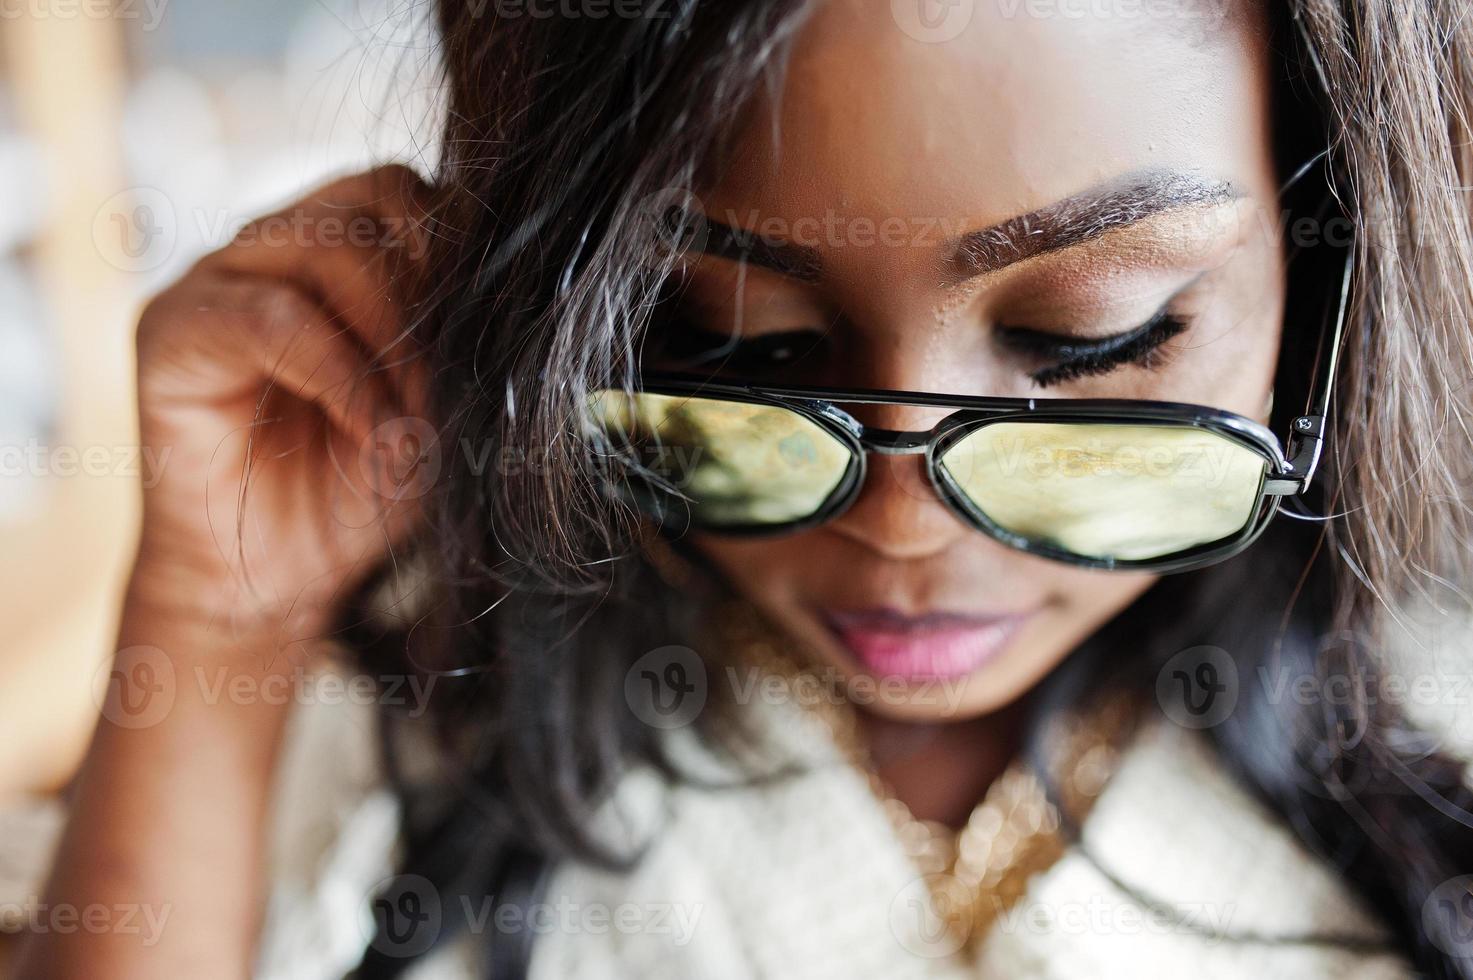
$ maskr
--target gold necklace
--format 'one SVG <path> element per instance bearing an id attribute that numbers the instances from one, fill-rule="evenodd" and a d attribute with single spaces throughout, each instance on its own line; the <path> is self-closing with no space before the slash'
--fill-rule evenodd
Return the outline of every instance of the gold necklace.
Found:
<path id="1" fill-rule="evenodd" d="M 1121 746 L 1132 729 L 1137 707 L 1132 698 L 1112 696 L 1052 720 L 1044 736 L 1044 753 L 1059 799 L 1051 799 L 1037 772 L 1024 757 L 1018 755 L 992 783 L 960 830 L 917 818 L 879 776 L 861 734 L 858 715 L 829 678 L 830 697 L 815 700 L 813 707 L 848 760 L 865 774 L 890 823 L 897 840 L 926 883 L 934 909 L 955 949 L 974 949 L 997 919 L 1023 897 L 1032 878 L 1058 861 L 1068 847 L 1063 815 L 1076 825 L 1086 816 L 1117 766 Z M 716 607 L 715 625 L 722 647 L 736 660 L 793 683 L 805 677 L 808 683 L 825 683 L 806 665 L 815 662 L 811 656 L 799 661 L 785 652 L 797 645 L 747 602 L 731 601 Z"/>

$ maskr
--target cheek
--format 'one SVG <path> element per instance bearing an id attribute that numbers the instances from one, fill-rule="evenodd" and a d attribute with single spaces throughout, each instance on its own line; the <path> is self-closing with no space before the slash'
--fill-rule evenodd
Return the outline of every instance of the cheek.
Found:
<path id="1" fill-rule="evenodd" d="M 842 560 L 840 542 L 831 535 L 811 531 L 768 538 L 745 539 L 698 533 L 691 536 L 693 544 L 730 582 L 739 593 L 769 609 L 791 606 L 805 598 L 805 585 L 808 590 L 825 584 L 822 569 L 836 567 Z"/>

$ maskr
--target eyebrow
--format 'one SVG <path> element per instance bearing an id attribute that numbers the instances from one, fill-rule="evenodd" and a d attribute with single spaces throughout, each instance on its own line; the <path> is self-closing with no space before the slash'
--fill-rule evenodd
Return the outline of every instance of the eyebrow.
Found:
<path id="1" fill-rule="evenodd" d="M 1043 254 L 1078 246 L 1111 232 L 1178 208 L 1218 204 L 1244 196 L 1229 182 L 1182 171 L 1153 171 L 1133 174 L 1087 190 L 1035 210 L 965 234 L 949 242 L 947 263 L 960 279 L 973 278 Z M 817 282 L 822 276 L 822 262 L 816 249 L 752 231 L 730 227 L 707 217 L 701 253 L 763 267 L 803 282 Z"/>
<path id="2" fill-rule="evenodd" d="M 1154 172 L 1128 176 L 1124 181 L 1090 190 L 961 237 L 954 253 L 966 278 L 1000 270 L 1022 260 L 1084 244 L 1107 233 L 1178 208 L 1218 204 L 1243 196 L 1228 182 L 1182 172 Z"/>
<path id="3" fill-rule="evenodd" d="M 699 250 L 705 254 L 763 267 L 803 282 L 811 283 L 821 280 L 822 265 L 818 252 L 813 248 L 762 235 L 757 231 L 735 228 L 715 221 L 707 217 L 705 221 L 705 239 Z"/>

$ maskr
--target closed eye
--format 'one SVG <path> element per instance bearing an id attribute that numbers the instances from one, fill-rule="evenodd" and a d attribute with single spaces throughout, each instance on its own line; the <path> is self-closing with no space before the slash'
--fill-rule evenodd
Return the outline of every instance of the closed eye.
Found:
<path id="1" fill-rule="evenodd" d="M 702 328 L 689 323 L 672 323 L 661 335 L 658 354 L 661 363 L 673 368 L 686 369 L 711 366 L 743 376 L 755 376 L 789 367 L 810 354 L 824 342 L 824 333 L 815 329 L 804 329 L 777 331 L 743 338 Z"/>
<path id="2" fill-rule="evenodd" d="M 1046 367 L 1031 372 L 1029 378 L 1041 388 L 1084 377 L 1103 375 L 1129 363 L 1153 369 L 1162 365 L 1162 345 L 1189 328 L 1190 322 L 1163 309 L 1141 326 L 1112 336 L 1088 341 L 1024 327 L 1000 326 L 995 333 L 999 341 L 1011 351 L 1037 359 L 1053 362 Z"/>
<path id="3" fill-rule="evenodd" d="M 1189 328 L 1191 322 L 1162 308 L 1144 324 L 1113 336 L 1088 340 L 1025 327 L 1001 326 L 995 330 L 999 342 L 1011 351 L 1048 365 L 1030 372 L 1029 377 L 1041 389 L 1083 377 L 1103 375 L 1129 364 L 1155 369 L 1164 363 L 1162 346 Z M 709 330 L 689 322 L 668 322 L 657 343 L 659 363 L 668 368 L 687 369 L 706 367 L 743 376 L 759 377 L 789 368 L 824 345 L 825 333 L 812 328 L 778 331 L 743 338 L 722 332 Z"/>

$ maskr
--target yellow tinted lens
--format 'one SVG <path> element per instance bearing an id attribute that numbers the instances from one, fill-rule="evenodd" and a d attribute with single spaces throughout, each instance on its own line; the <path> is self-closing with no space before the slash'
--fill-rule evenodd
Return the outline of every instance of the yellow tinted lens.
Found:
<path id="1" fill-rule="evenodd" d="M 939 463 L 980 511 L 1004 530 L 1032 542 L 1090 558 L 1124 560 L 1155 559 L 1235 535 L 1247 527 L 1257 508 L 1267 461 L 1260 454 L 1228 438 L 1191 426 L 1021 422 L 991 424 L 964 437 L 945 452 Z"/>
<path id="2" fill-rule="evenodd" d="M 616 452 L 632 455 L 636 464 L 685 497 L 693 521 L 704 526 L 777 525 L 805 519 L 818 511 L 843 479 L 854 458 L 848 447 L 826 429 L 797 413 L 781 407 L 697 397 L 604 390 L 591 399 L 592 416 L 598 431 Z"/>

